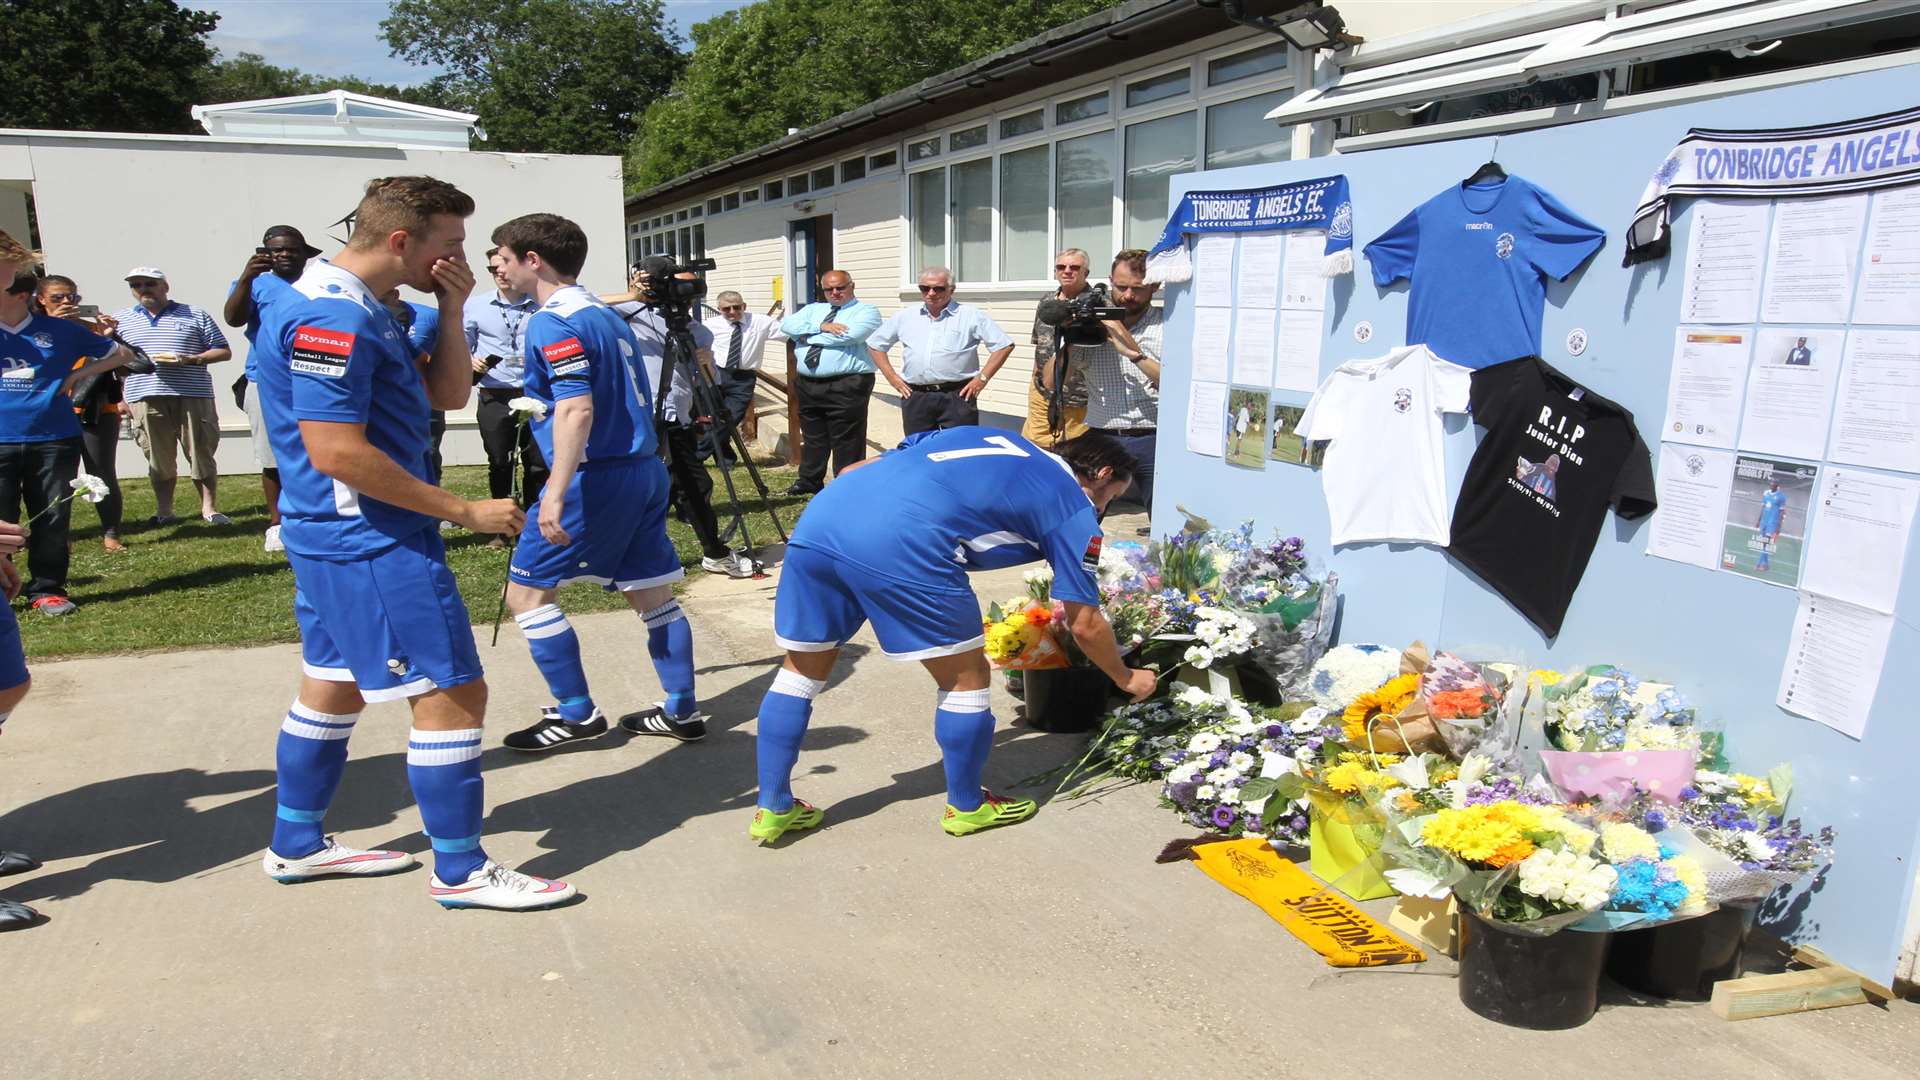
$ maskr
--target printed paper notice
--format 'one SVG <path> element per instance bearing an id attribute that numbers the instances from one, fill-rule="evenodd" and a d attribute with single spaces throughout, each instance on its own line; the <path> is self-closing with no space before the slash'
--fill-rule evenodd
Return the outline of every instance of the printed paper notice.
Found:
<path id="1" fill-rule="evenodd" d="M 1762 310 L 1765 322 L 1845 323 L 1849 318 L 1856 265 L 1867 208 L 1866 195 L 1846 195 L 1834 197 L 1784 200 L 1775 204 L 1775 217 Z"/>
<path id="2" fill-rule="evenodd" d="M 1727 451 L 1669 443 L 1662 443 L 1657 488 L 1658 506 L 1649 529 L 1647 554 L 1713 570 L 1720 566 L 1726 512 L 1732 488 L 1734 455 Z"/>
<path id="3" fill-rule="evenodd" d="M 1828 455 L 1832 461 L 1909 472 L 1920 472 L 1920 332 L 1856 329 L 1849 334 L 1846 347 L 1846 364 L 1840 383 L 1832 446 Z"/>
<path id="4" fill-rule="evenodd" d="M 1324 314 L 1321 310 L 1287 309 L 1279 313 L 1274 381 L 1276 389 L 1312 394 L 1319 386 Z"/>
<path id="5" fill-rule="evenodd" d="M 1812 538 L 1801 588 L 1886 613 L 1893 613 L 1908 546 L 1911 523 L 1920 497 L 1920 481 L 1908 478 L 1830 466 L 1819 481 Z"/>
<path id="6" fill-rule="evenodd" d="M 1240 241 L 1238 284 L 1239 291 L 1238 304 L 1244 308 L 1273 308 L 1278 306 L 1281 260 L 1284 234 L 1277 232 L 1242 234 Z"/>
<path id="7" fill-rule="evenodd" d="M 1739 441 L 1739 449 L 1813 459 L 1820 458 L 1826 445 L 1830 414 L 1842 356 L 1844 332 L 1836 330 L 1791 330 L 1765 329 L 1759 333 L 1748 381 Z"/>
<path id="8" fill-rule="evenodd" d="M 1893 616 L 1804 591 L 1800 595 L 1776 702 L 1781 708 L 1816 721 L 1856 739 L 1862 738 L 1880 679 L 1893 623 Z"/>
<path id="9" fill-rule="evenodd" d="M 1736 455 L 1726 513 L 1720 569 L 1786 588 L 1796 588 L 1804 561 L 1808 519 L 1820 469 L 1816 465 L 1745 455 Z"/>
<path id="10" fill-rule="evenodd" d="M 1700 199 L 1691 206 L 1691 232 L 1686 256 L 1681 323 L 1754 323 L 1757 317 L 1763 263 L 1766 252 L 1769 203 L 1763 200 L 1720 201 Z"/>
<path id="11" fill-rule="evenodd" d="M 1271 309 L 1250 309 L 1242 307 L 1236 313 L 1233 343 L 1234 364 L 1233 381 L 1241 385 L 1265 388 L 1272 384 L 1276 312 Z"/>
<path id="12" fill-rule="evenodd" d="M 1186 444 L 1189 451 L 1213 457 L 1222 457 L 1223 422 L 1227 391 L 1226 383 L 1197 382 L 1191 383 L 1186 433 Z"/>
<path id="13" fill-rule="evenodd" d="M 1287 233 L 1282 271 L 1281 307 L 1320 310 L 1324 308 L 1328 280 L 1322 273 L 1325 254 L 1325 232 L 1318 230 L 1300 230 Z"/>
<path id="14" fill-rule="evenodd" d="M 1682 327 L 1677 332 L 1662 436 L 1667 439 L 1726 449 L 1732 449 L 1752 347 L 1751 331 L 1713 331 Z"/>
<path id="15" fill-rule="evenodd" d="M 1198 238 L 1195 245 L 1193 275 L 1195 304 L 1202 307 L 1217 306 L 1230 306 L 1233 302 L 1233 279 L 1232 274 L 1235 237 L 1231 235 L 1212 234 Z"/>
<path id="16" fill-rule="evenodd" d="M 1875 196 L 1868 230 L 1858 303 L 1852 317 L 1853 324 L 1920 324 L 1920 188 L 1903 188 L 1884 191 Z"/>
<path id="17" fill-rule="evenodd" d="M 1191 365 L 1194 379 L 1198 381 L 1225 382 L 1228 377 L 1229 345 L 1232 326 L 1230 307 L 1201 307 L 1195 309 Z"/>

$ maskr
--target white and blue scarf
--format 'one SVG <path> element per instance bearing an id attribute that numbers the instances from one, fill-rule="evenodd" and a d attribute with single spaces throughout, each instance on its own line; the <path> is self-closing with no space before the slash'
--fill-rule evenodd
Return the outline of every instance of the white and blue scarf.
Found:
<path id="1" fill-rule="evenodd" d="M 1189 192 L 1175 206 L 1157 243 L 1149 250 L 1147 282 L 1186 282 L 1192 277 L 1192 265 L 1185 238 L 1190 234 L 1316 228 L 1327 231 L 1322 275 L 1329 277 L 1353 272 L 1353 217 L 1346 176 L 1337 175 L 1287 184 L 1251 189 Z"/>
<path id="2" fill-rule="evenodd" d="M 1762 198 L 1840 194 L 1920 182 L 1920 107 L 1850 121 L 1788 129 L 1754 130 L 1691 129 L 1651 176 L 1629 228 L 1623 266 L 1661 258 L 1669 251 L 1671 205 L 1677 197 Z"/>

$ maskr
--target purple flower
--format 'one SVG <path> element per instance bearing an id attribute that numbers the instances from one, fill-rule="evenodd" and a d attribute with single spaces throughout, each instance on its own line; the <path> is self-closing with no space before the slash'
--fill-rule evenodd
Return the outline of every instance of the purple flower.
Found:
<path id="1" fill-rule="evenodd" d="M 1228 764 L 1230 756 L 1229 752 L 1225 750 L 1216 750 L 1209 759 L 1211 768 L 1219 768 Z"/>
<path id="2" fill-rule="evenodd" d="M 1269 725 L 1265 728 L 1264 733 L 1267 738 L 1281 738 L 1285 733 L 1285 729 L 1279 725 Z"/>
<path id="3" fill-rule="evenodd" d="M 1304 815 L 1296 814 L 1291 822 L 1291 827 L 1298 832 L 1304 832 L 1308 827 L 1308 818 Z"/>
<path id="4" fill-rule="evenodd" d="M 1223 829 L 1231 827 L 1235 820 L 1234 811 L 1225 806 L 1216 806 L 1212 813 L 1212 822 L 1215 827 Z"/>
<path id="5" fill-rule="evenodd" d="M 1668 828 L 1668 823 L 1665 816 L 1660 810 L 1649 808 L 1644 816 L 1645 828 L 1650 832 L 1660 832 Z"/>

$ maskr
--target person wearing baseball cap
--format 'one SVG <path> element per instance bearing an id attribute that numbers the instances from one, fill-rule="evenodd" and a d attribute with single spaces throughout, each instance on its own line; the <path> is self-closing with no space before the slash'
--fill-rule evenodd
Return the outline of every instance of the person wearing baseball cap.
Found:
<path id="1" fill-rule="evenodd" d="M 229 525 L 231 520 L 217 510 L 215 453 L 220 435 L 208 365 L 229 359 L 233 354 L 224 335 L 207 310 L 170 299 L 170 285 L 161 267 L 140 264 L 124 276 L 137 303 L 113 314 L 122 338 L 143 350 L 156 365 L 152 373 L 131 375 L 124 385 L 124 400 L 131 410 L 134 440 L 146 454 L 158 511 L 148 522 L 155 526 L 175 525 L 176 446 L 184 447 L 193 480 L 200 493 L 201 517 L 212 525 Z"/>
<path id="2" fill-rule="evenodd" d="M 249 346 L 243 374 L 231 389 L 249 417 L 253 453 L 261 472 L 263 493 L 270 518 L 264 540 L 265 551 L 284 551 L 280 536 L 280 475 L 267 435 L 257 393 L 251 392 L 256 379 L 254 348 L 264 310 L 274 301 L 292 293 L 291 286 L 304 273 L 308 261 L 320 255 L 320 249 L 308 244 L 299 228 L 282 224 L 269 227 L 231 286 L 222 313 L 227 326 L 243 330 Z"/>

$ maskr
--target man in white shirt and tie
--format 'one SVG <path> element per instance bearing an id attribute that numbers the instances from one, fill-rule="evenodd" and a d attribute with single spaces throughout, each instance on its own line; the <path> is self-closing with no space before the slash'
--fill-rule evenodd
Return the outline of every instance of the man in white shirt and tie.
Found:
<path id="1" fill-rule="evenodd" d="M 719 314 L 706 319 L 705 325 L 714 337 L 713 351 L 724 408 L 732 425 L 740 425 L 753 400 L 755 384 L 765 348 L 770 341 L 786 341 L 777 320 L 748 310 L 740 292 L 728 290 L 714 296 Z M 702 439 L 700 459 L 705 460 L 714 454 L 714 433 Z M 722 467 L 732 467 L 731 451 L 723 446 L 719 451 Z"/>

